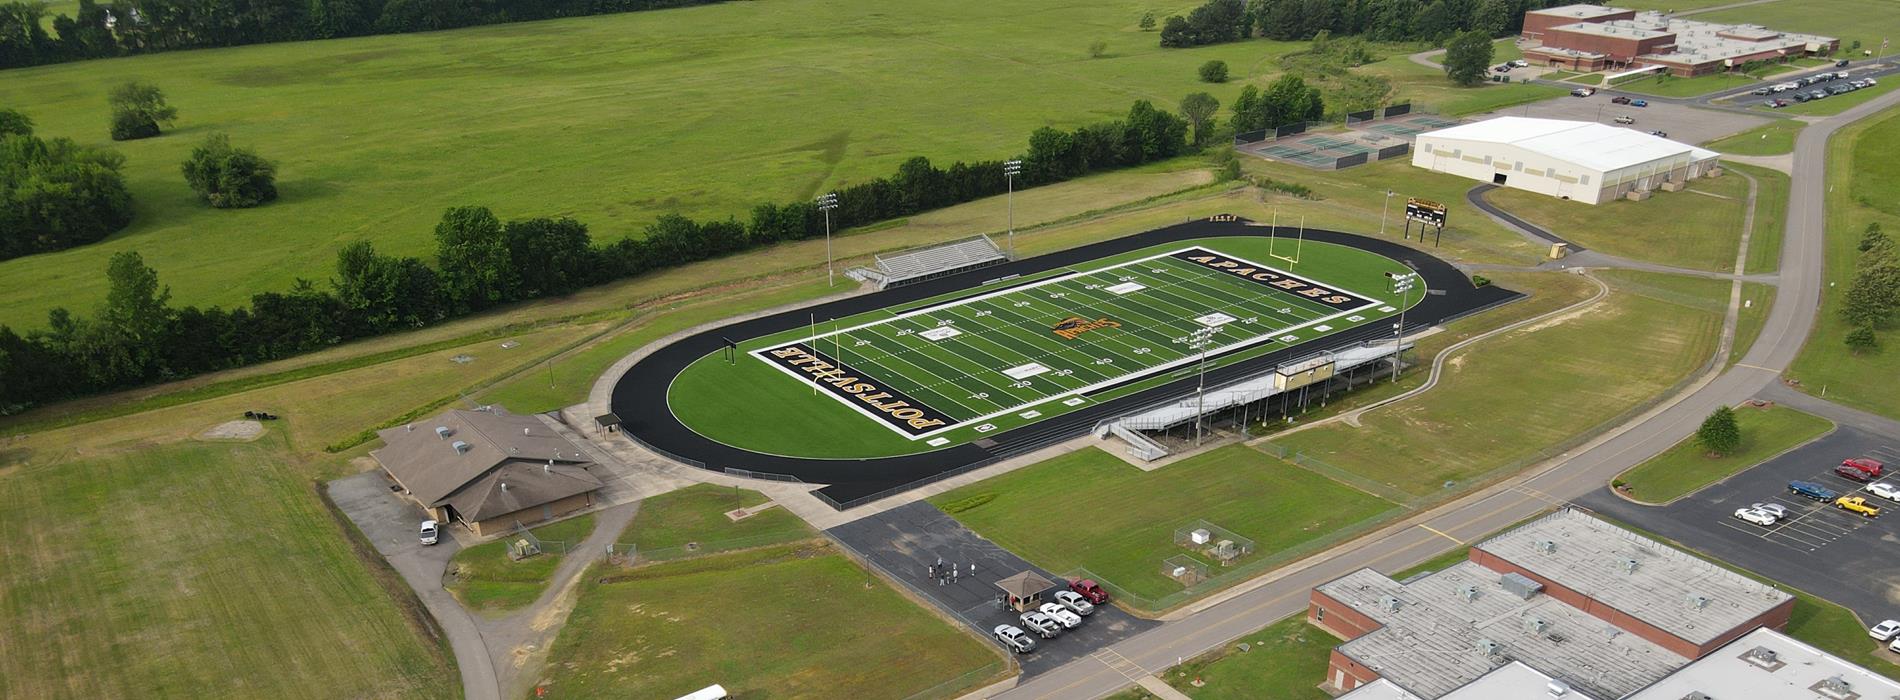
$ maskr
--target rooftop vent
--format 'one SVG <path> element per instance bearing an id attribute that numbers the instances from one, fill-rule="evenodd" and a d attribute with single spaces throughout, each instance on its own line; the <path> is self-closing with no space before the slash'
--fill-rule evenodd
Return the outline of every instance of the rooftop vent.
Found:
<path id="1" fill-rule="evenodd" d="M 1533 544 L 1537 550 L 1545 554 L 1551 554 L 1555 552 L 1557 545 L 1553 540 L 1545 539 L 1540 539 Z"/>
<path id="2" fill-rule="evenodd" d="M 1520 574 L 1513 572 L 1500 576 L 1499 583 L 1507 592 L 1518 597 L 1523 600 L 1528 600 L 1543 590 L 1543 585 Z"/>
<path id="3" fill-rule="evenodd" d="M 470 449 L 470 444 L 464 441 L 457 440 L 452 443 L 452 447 L 457 454 L 466 454 Z"/>
<path id="4" fill-rule="evenodd" d="M 1475 648 L 1481 653 L 1487 656 L 1496 656 L 1502 649 L 1501 645 L 1487 638 L 1480 638 L 1475 644 Z"/>
<path id="5" fill-rule="evenodd" d="M 1691 691 L 1680 700 L 1714 700 L 1713 697 L 1700 691 Z"/>
<path id="6" fill-rule="evenodd" d="M 1570 687 L 1564 681 L 1553 679 L 1547 684 L 1547 692 L 1550 697 L 1557 698 L 1565 697 L 1570 692 Z"/>
<path id="7" fill-rule="evenodd" d="M 1835 675 L 1818 682 L 1809 688 L 1819 694 L 1830 697 L 1846 699 L 1860 697 L 1853 692 L 1852 684 L 1839 675 Z"/>
<path id="8" fill-rule="evenodd" d="M 1537 616 L 1532 615 L 1524 617 L 1524 624 L 1526 633 L 1532 635 L 1539 635 L 1548 630 L 1550 626 L 1548 622 Z"/>
<path id="9" fill-rule="evenodd" d="M 1386 595 L 1380 597 L 1378 601 L 1380 608 L 1384 610 L 1388 613 L 1397 613 L 1402 605 L 1401 601 L 1394 596 Z"/>
<path id="10" fill-rule="evenodd" d="M 1473 602 L 1479 597 L 1480 593 L 1479 588 L 1474 585 L 1467 585 L 1460 591 L 1460 595 L 1468 602 Z"/>
<path id="11" fill-rule="evenodd" d="M 1686 600 L 1690 607 L 1700 610 L 1705 609 L 1712 600 L 1709 596 L 1693 593 L 1686 594 Z"/>
<path id="12" fill-rule="evenodd" d="M 509 488 L 507 482 L 501 482 L 499 485 L 499 489 L 504 492 L 508 491 Z"/>
<path id="13" fill-rule="evenodd" d="M 454 434 L 453 430 L 445 426 L 437 426 L 435 429 L 435 433 L 437 434 L 439 439 L 446 439 Z"/>
<path id="14" fill-rule="evenodd" d="M 1633 574 L 1639 566 L 1639 562 L 1635 558 L 1625 557 L 1620 560 L 1619 565 L 1629 574 Z"/>
<path id="15" fill-rule="evenodd" d="M 1778 658 L 1778 653 L 1771 649 L 1764 647 L 1758 646 L 1740 655 L 1741 660 L 1763 669 L 1771 673 L 1778 670 L 1787 664 Z"/>

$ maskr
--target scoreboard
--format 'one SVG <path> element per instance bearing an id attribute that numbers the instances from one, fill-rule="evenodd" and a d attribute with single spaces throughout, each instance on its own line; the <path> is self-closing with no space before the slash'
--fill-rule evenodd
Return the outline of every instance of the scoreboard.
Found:
<path id="1" fill-rule="evenodd" d="M 1434 201 L 1420 198 L 1408 198 L 1405 209 L 1405 215 L 1407 219 L 1442 228 L 1446 223 L 1447 209 L 1444 205 Z"/>

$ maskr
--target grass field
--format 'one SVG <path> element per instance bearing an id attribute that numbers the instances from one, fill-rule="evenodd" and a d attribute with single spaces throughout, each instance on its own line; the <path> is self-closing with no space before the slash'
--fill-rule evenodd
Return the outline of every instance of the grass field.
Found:
<path id="1" fill-rule="evenodd" d="M 1522 83 L 1497 84 L 1489 83 L 1476 87 L 1460 87 L 1449 82 L 1441 69 L 1418 65 L 1401 54 L 1375 63 L 1355 68 L 1355 72 L 1382 77 L 1390 81 L 1394 87 L 1395 102 L 1408 100 L 1428 111 L 1454 116 L 1475 114 L 1561 95 L 1565 91 L 1557 87 Z M 1494 64 L 1510 58 L 1501 55 L 1494 58 Z"/>
<path id="2" fill-rule="evenodd" d="M 957 8 L 916 0 L 882 4 L 873 11 L 843 0 L 789 0 L 643 12 L 414 34 L 179 52 L 15 70 L 0 85 L 0 102 L 30 114 L 42 135 L 106 143 L 105 91 L 114 81 L 136 76 L 157 82 L 181 114 L 175 130 L 161 138 L 118 144 L 139 210 L 133 227 L 98 245 L 0 263 L 0 323 L 38 328 L 47 309 L 101 297 L 104 261 L 114 252 L 136 248 L 168 281 L 179 304 L 235 303 L 258 291 L 287 289 L 295 276 L 325 278 L 341 245 L 365 237 L 395 255 L 429 252 L 433 224 L 446 207 L 481 203 L 505 217 L 567 215 L 589 224 L 597 240 L 622 239 L 663 213 L 744 217 L 756 202 L 798 200 L 826 188 L 888 174 L 905 158 L 920 154 L 942 163 L 1018 155 L 1034 127 L 1067 127 L 1123 114 L 1138 97 L 1172 108 L 1188 92 L 1208 91 L 1225 103 L 1299 44 L 1254 41 L 1184 50 L 1163 49 L 1132 23 L 1148 7 L 1134 2 L 1084 3 L 1038 0 L 1001 7 Z M 280 200 L 257 210 L 225 211 L 204 207 L 183 183 L 177 166 L 200 139 L 217 130 L 279 162 Z M 1219 86 L 1199 82 L 1194 68 L 1210 59 L 1226 60 L 1237 78 Z M 1108 56 L 1091 60 L 1085 48 L 1095 39 L 1109 42 Z"/>
<path id="3" fill-rule="evenodd" d="M 1888 329 L 1879 334 L 1883 350 L 1855 356 L 1842 342 L 1850 327 L 1840 316 L 1842 296 L 1852 281 L 1858 240 L 1869 223 L 1878 222 L 1892 235 L 1900 231 L 1900 206 L 1892 203 L 1900 192 L 1900 165 L 1890 156 L 1900 148 L 1900 110 L 1890 110 L 1839 131 L 1830 142 L 1826 218 L 1826 278 L 1830 286 L 1823 288 L 1822 307 L 1813 330 L 1788 374 L 1801 382 L 1802 389 L 1817 394 L 1824 392 L 1829 400 L 1900 419 L 1900 395 L 1882 382 L 1868 378 L 1900 376 L 1900 334 Z"/>
<path id="4" fill-rule="evenodd" d="M 1174 688 L 1196 700 L 1248 700 L 1258 698 L 1272 698 L 1276 700 L 1325 700 L 1331 696 L 1317 688 L 1326 677 L 1331 650 L 1342 642 L 1325 631 L 1307 624 L 1304 615 L 1295 615 L 1244 636 L 1239 640 L 1167 671 L 1164 679 Z M 1242 652 L 1236 646 L 1242 642 L 1250 644 L 1249 650 Z M 1197 688 L 1190 682 L 1201 679 L 1205 684 Z"/>
<path id="5" fill-rule="evenodd" d="M 1865 50 L 1877 50 L 1882 40 L 1891 37 L 1900 37 L 1900 15 L 1887 0 L 1781 0 L 1696 15 L 1693 20 L 1732 23 L 1753 23 L 1784 31 L 1817 34 L 1839 38 L 1844 56 L 1860 61 L 1860 52 L 1851 48 L 1857 40 Z"/>
<path id="6" fill-rule="evenodd" d="M 731 362 L 719 351 L 683 370 L 669 390 L 669 407 L 682 422 L 707 437 L 747 449 L 804 456 L 853 457 L 907 453 L 975 439 L 988 432 L 1030 423 L 1180 377 L 1199 355 L 1194 333 L 1214 327 L 1210 352 L 1246 349 L 1219 361 L 1224 364 L 1280 349 L 1311 343 L 1314 351 L 1327 348 L 1324 337 L 1395 314 L 1398 305 L 1385 274 L 1404 270 L 1399 263 L 1355 248 L 1322 243 L 1300 244 L 1297 265 L 1274 256 L 1292 257 L 1294 242 L 1250 237 L 1222 237 L 1167 244 L 1050 272 L 1044 277 L 1010 281 L 995 291 L 976 290 L 816 325 L 756 339 L 738 339 L 740 354 Z M 1313 298 L 1268 284 L 1266 271 L 1243 279 L 1226 270 L 1249 269 L 1262 260 L 1292 268 L 1330 292 Z M 809 373 L 835 364 L 860 383 L 826 384 L 808 380 Z M 905 408 L 878 414 L 866 388 L 849 395 L 843 386 L 869 387 Z"/>
<path id="7" fill-rule="evenodd" d="M 1662 504 L 1688 494 L 1827 433 L 1832 427 L 1831 421 L 1786 407 L 1757 408 L 1743 406 L 1737 409 L 1737 420 L 1742 436 L 1742 448 L 1726 456 L 1712 457 L 1691 438 L 1623 473 L 1618 478 L 1627 484 L 1631 496 L 1646 503 Z"/>
<path id="8" fill-rule="evenodd" d="M 1565 81 L 1579 84 L 1588 85 L 1601 85 L 1603 78 L 1603 73 L 1588 73 Z"/>
<path id="9" fill-rule="evenodd" d="M 1777 290 L 1775 286 L 1759 283 L 1744 283 L 1741 298 L 1744 304 L 1738 311 L 1737 321 L 1732 350 L 1727 365 L 1732 366 L 1744 356 L 1759 337 L 1769 311 L 1772 306 Z"/>
<path id="10" fill-rule="evenodd" d="M 1682 78 L 1666 75 L 1639 78 L 1618 83 L 1616 89 L 1629 92 L 1668 97 L 1693 97 L 1752 84 L 1759 82 L 1757 78 L 1737 73 L 1716 73 L 1690 78 Z"/>
<path id="11" fill-rule="evenodd" d="M 1774 271 L 1778 269 L 1786 223 L 1786 212 L 1790 186 L 1789 176 L 1779 171 L 1748 165 L 1728 163 L 1723 166 L 1733 172 L 1745 173 L 1755 178 L 1758 184 L 1754 219 L 1745 271 L 1750 274 Z"/>
<path id="12" fill-rule="evenodd" d="M 1397 506 L 1241 445 L 1223 447 L 1150 471 L 1142 471 L 1097 448 L 1084 449 L 932 497 L 929 502 L 948 511 L 972 530 L 1038 565 L 1058 573 L 1083 568 L 1136 595 L 1152 599 L 1181 591 L 1181 585 L 1160 571 L 1164 558 L 1190 552 L 1173 543 L 1173 530 L 1201 518 L 1256 541 L 1256 558 L 1326 536 L 1334 530 L 1388 511 Z M 1090 542 L 1089 547 L 1075 547 L 1077 541 Z"/>
<path id="13" fill-rule="evenodd" d="M 735 509 L 760 505 L 769 500 L 760 492 L 708 484 L 698 484 L 683 489 L 645 499 L 617 542 L 635 544 L 641 560 L 678 558 L 705 555 L 735 549 L 777 544 L 812 537 L 814 533 L 803 521 L 783 508 L 771 508 L 735 522 L 724 514 Z M 683 547 L 694 542 L 697 548 L 689 552 Z"/>
<path id="14" fill-rule="evenodd" d="M 541 554 L 517 561 L 508 556 L 508 547 L 515 538 L 505 537 L 458 551 L 450 561 L 448 579 L 444 586 L 466 607 L 474 611 L 496 613 L 514 610 L 531 604 L 545 589 L 564 556 L 561 550 L 545 551 Z M 571 546 L 583 541 L 594 529 L 595 519 L 592 513 L 530 530 L 542 541 L 559 541 Z"/>
<path id="15" fill-rule="evenodd" d="M 1485 194 L 1497 206 L 1589 248 L 1624 257 L 1702 270 L 1732 271 L 1743 225 L 1748 182 L 1737 176 L 1691 180 L 1681 192 L 1660 192 L 1646 201 L 1615 200 L 1595 205 L 1504 187 Z M 1759 220 L 1754 228 L 1758 235 L 1766 228 L 1776 229 L 1772 235 L 1779 237 L 1779 225 L 1767 226 Z"/>
<path id="16" fill-rule="evenodd" d="M 1580 312 L 1519 329 L 1464 350 L 1448 362 L 1440 385 L 1425 395 L 1365 414 L 1362 427 L 1333 424 L 1288 435 L 1273 442 L 1303 452 L 1352 473 L 1422 497 L 1445 492 L 1446 481 L 1459 490 L 1491 473 L 1540 459 L 1554 447 L 1586 434 L 1594 427 L 1641 407 L 1708 361 L 1715 347 L 1728 290 L 1727 282 L 1618 271 L 1600 275 L 1616 289 L 1609 298 Z"/>
<path id="17" fill-rule="evenodd" d="M 629 571 L 600 566 L 583 577 L 574 611 L 551 650 L 542 682 L 553 697 L 669 698 L 718 682 L 736 697 L 785 698 L 856 697 L 904 697 L 927 691 L 930 698 L 953 697 L 1002 673 L 1004 667 L 994 648 L 927 612 L 823 543 L 804 543 L 645 566 Z"/>
<path id="18" fill-rule="evenodd" d="M 1760 127 L 1705 143 L 1705 147 L 1725 153 L 1758 156 L 1791 154 L 1795 139 L 1807 123 L 1795 120 L 1776 120 Z"/>
<path id="19" fill-rule="evenodd" d="M 457 681 L 441 651 L 408 625 L 401 610 L 372 579 L 314 493 L 307 476 L 287 451 L 284 432 L 275 428 L 253 443 L 179 443 L 108 452 L 89 445 L 85 454 L 69 454 L 67 444 L 30 439 L 26 447 L 0 450 L 0 486 L 7 494 L 7 506 L 0 509 L 0 541 L 10 563 L 0 571 L 0 613 L 8 621 L 0 637 L 0 697 L 143 698 L 147 697 L 438 698 Z"/>

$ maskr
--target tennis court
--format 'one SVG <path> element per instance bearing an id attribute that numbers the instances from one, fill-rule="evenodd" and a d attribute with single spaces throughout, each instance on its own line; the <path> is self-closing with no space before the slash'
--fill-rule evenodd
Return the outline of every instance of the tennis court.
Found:
<path id="1" fill-rule="evenodd" d="M 834 330 L 818 325 L 805 337 L 756 349 L 750 355 L 913 441 L 1002 416 L 1034 420 L 1038 405 L 1061 401 L 1057 409 L 1082 405 L 1089 393 L 1134 382 L 1194 364 L 1199 358 L 1241 348 L 1288 347 L 1397 314 L 1395 304 L 1203 246 L 1189 246 L 1121 263 L 1068 271 L 1048 278 L 920 308 Z"/>

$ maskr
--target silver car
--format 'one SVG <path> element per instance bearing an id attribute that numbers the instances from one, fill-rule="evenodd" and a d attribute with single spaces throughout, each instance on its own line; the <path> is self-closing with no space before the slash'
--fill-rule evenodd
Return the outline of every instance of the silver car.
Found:
<path id="1" fill-rule="evenodd" d="M 1021 629 L 1009 624 L 1000 624 L 993 629 L 993 637 L 1015 653 L 1021 654 L 1033 651 L 1036 647 L 1036 641 Z"/>
<path id="2" fill-rule="evenodd" d="M 1072 629 L 1080 625 L 1082 621 L 1081 617 L 1058 603 L 1052 602 L 1043 604 L 1038 608 L 1041 612 L 1060 623 L 1066 629 Z"/>
<path id="3" fill-rule="evenodd" d="M 1778 520 L 1784 519 L 1788 516 L 1788 512 L 1786 508 L 1780 504 L 1772 503 L 1754 503 L 1749 508 L 1761 511 L 1773 516 Z"/>
<path id="4" fill-rule="evenodd" d="M 1025 627 L 1045 639 L 1055 638 L 1062 632 L 1063 628 L 1060 622 L 1039 611 L 1033 610 L 1021 614 L 1019 618 Z"/>
<path id="5" fill-rule="evenodd" d="M 1078 615 L 1085 616 L 1091 615 L 1094 611 L 1094 606 L 1084 597 L 1073 591 L 1062 590 L 1054 594 L 1054 600 Z"/>

